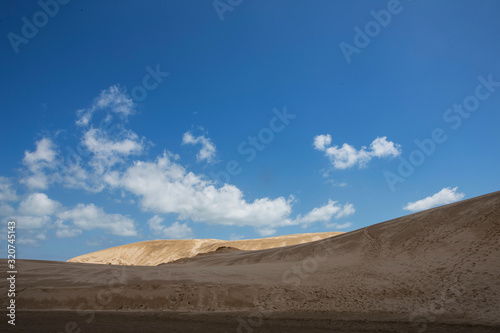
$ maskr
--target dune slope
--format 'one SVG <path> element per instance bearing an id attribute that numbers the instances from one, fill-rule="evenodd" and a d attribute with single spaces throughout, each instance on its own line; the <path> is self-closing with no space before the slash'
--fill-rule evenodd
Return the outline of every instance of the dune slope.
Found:
<path id="1" fill-rule="evenodd" d="M 158 240 L 139 242 L 111 248 L 87 254 L 70 259 L 68 262 L 92 263 L 105 264 L 134 265 L 153 266 L 195 256 L 201 253 L 205 253 L 214 251 L 218 248 L 223 246 L 236 248 L 242 250 L 257 250 L 281 247 L 311 242 L 338 235 L 343 234 L 342 232 L 325 232 L 321 233 L 309 233 L 280 236 L 258 239 L 227 241 L 223 240 L 211 239 L 173 240 Z"/>
<path id="2" fill-rule="evenodd" d="M 19 307 L 27 309 L 158 310 L 195 311 L 256 311 L 264 319 L 278 312 L 323 313 L 325 319 L 338 314 L 364 314 L 382 318 L 398 317 L 414 323 L 460 323 L 490 325 L 500 325 L 500 191 L 479 197 L 403 217 L 337 236 L 309 243 L 256 251 L 237 251 L 196 257 L 182 263 L 174 263 L 153 267 L 94 265 L 90 264 L 30 261 L 20 261 L 19 286 L 23 287 L 18 296 Z"/>

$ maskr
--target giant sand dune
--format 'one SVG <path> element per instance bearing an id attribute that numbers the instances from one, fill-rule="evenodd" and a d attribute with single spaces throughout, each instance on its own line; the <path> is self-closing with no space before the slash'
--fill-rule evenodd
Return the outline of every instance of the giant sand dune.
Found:
<path id="1" fill-rule="evenodd" d="M 20 312 L 18 330 L 25 333 L 34 328 L 62 332 L 68 325 L 84 332 L 232 332 L 498 332 L 500 328 L 500 191 L 475 198 L 413 214 L 315 242 L 254 251 L 233 251 L 198 256 L 179 262 L 156 266 L 122 266 L 67 262 L 20 261 L 17 300 L 19 309 L 32 310 Z M 6 271 L 6 261 L 2 260 L 1 269 Z M 142 258 L 148 263 L 152 258 Z"/>
<path id="2" fill-rule="evenodd" d="M 342 234 L 342 232 L 326 232 L 322 233 L 310 233 L 280 236 L 258 239 L 227 241 L 223 240 L 211 239 L 171 240 L 157 240 L 140 242 L 111 248 L 72 258 L 67 262 L 93 263 L 104 264 L 133 265 L 153 266 L 195 256 L 201 253 L 206 253 L 214 251 L 221 247 L 230 247 L 241 250 L 260 250 L 306 243 Z"/>

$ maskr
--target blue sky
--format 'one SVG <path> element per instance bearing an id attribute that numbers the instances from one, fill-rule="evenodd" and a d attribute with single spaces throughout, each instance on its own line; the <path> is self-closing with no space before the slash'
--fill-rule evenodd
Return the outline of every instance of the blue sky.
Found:
<path id="1" fill-rule="evenodd" d="M 8 220 L 17 220 L 17 253 L 20 258 L 60 260 L 114 246 L 151 239 L 186 238 L 240 239 L 305 232 L 350 231 L 427 208 L 496 191 L 499 183 L 500 60 L 498 1 L 189 1 L 66 1 L 62 0 L 0 2 L 1 55 L 0 190 L 0 216 L 4 245 Z"/>

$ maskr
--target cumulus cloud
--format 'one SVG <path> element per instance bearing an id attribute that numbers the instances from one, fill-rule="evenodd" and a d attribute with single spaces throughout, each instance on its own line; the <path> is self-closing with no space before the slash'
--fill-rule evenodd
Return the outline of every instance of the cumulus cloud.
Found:
<path id="1" fill-rule="evenodd" d="M 313 146 L 314 144 L 315 149 L 322 151 L 326 150 L 327 147 L 331 145 L 332 140 L 331 135 L 327 134 L 328 135 L 319 135 L 315 137 L 314 136 L 314 141 Z"/>
<path id="2" fill-rule="evenodd" d="M 23 162 L 30 166 L 36 165 L 36 163 L 45 162 L 50 163 L 54 161 L 57 153 L 55 152 L 54 147 L 53 141 L 47 138 L 43 138 L 36 143 L 36 150 L 33 152 L 25 151 L 25 154 Z"/>
<path id="3" fill-rule="evenodd" d="M 55 214 L 62 206 L 59 202 L 49 199 L 45 193 L 33 193 L 19 203 L 17 211 L 15 211 L 11 206 L 7 207 L 9 214 L 0 214 L 9 217 L 3 219 L 1 223 L 5 224 L 11 220 L 16 221 L 16 227 L 27 231 L 49 227 L 50 227 L 52 220 L 51 215 Z M 24 232 L 25 235 L 28 232 Z"/>
<path id="4" fill-rule="evenodd" d="M 337 205 L 337 202 L 330 200 L 326 205 L 312 209 L 311 211 L 304 216 L 298 216 L 296 220 L 298 224 L 309 224 L 319 222 L 329 222 L 333 218 L 337 219 L 349 216 L 354 214 L 355 210 L 352 204 L 346 204 L 343 206 Z"/>
<path id="5" fill-rule="evenodd" d="M 17 201 L 18 197 L 14 188 L 13 189 L 13 184 L 11 180 L 9 178 L 3 177 L 0 176 L 0 201 Z"/>
<path id="6" fill-rule="evenodd" d="M 141 206 L 146 210 L 165 214 L 172 213 L 177 214 L 181 220 L 189 219 L 211 224 L 232 225 L 250 225 L 261 231 L 268 229 L 268 225 L 279 226 L 289 225 L 293 222 L 287 218 L 291 211 L 291 200 L 280 197 L 275 199 L 263 198 L 249 202 L 245 200 L 243 194 L 237 187 L 227 184 L 220 188 L 216 188 L 212 182 L 187 171 L 180 164 L 173 162 L 167 154 L 157 157 L 156 162 L 137 162 L 122 175 L 116 174 L 107 181 L 113 186 L 122 187 L 140 197 Z"/>
<path id="7" fill-rule="evenodd" d="M 196 222 L 202 222 L 210 224 L 244 226 L 252 226 L 263 236 L 273 235 L 278 227 L 302 224 L 308 224 L 320 221 L 325 221 L 332 217 L 338 218 L 352 214 L 354 210 L 351 204 L 339 208 L 332 200 L 318 211 L 312 211 L 304 217 L 293 219 L 289 216 L 292 211 L 293 197 L 286 198 L 280 197 L 273 199 L 266 197 L 248 201 L 236 186 L 227 184 L 221 187 L 217 188 L 212 181 L 188 171 L 181 165 L 173 161 L 169 155 L 165 153 L 154 162 L 137 162 L 122 174 L 117 173 L 109 174 L 106 179 L 110 186 L 126 189 L 140 198 L 140 204 L 144 210 L 165 214 L 176 214 L 178 219 L 183 220 L 189 219 Z M 150 227 L 158 226 L 158 218 L 150 221 Z"/>
<path id="8" fill-rule="evenodd" d="M 161 225 L 164 220 L 163 218 L 157 215 L 154 216 L 148 220 L 148 224 L 151 230 L 155 233 L 160 233 L 164 228 L 165 227 Z"/>
<path id="9" fill-rule="evenodd" d="M 36 150 L 32 152 L 28 151 L 25 151 L 25 155 L 23 159 L 23 164 L 28 168 L 28 173 L 20 181 L 31 189 L 46 189 L 48 186 L 54 179 L 50 171 L 55 169 L 57 165 L 56 156 L 57 158 L 57 152 L 54 144 L 50 138 L 43 138 L 36 142 Z"/>
<path id="10" fill-rule="evenodd" d="M 85 147 L 94 154 L 99 157 L 108 158 L 109 155 L 123 155 L 138 154 L 143 150 L 143 146 L 139 140 L 138 135 L 130 131 L 125 131 L 125 138 L 121 140 L 112 140 L 107 134 L 107 133 L 99 129 L 92 128 L 84 134 L 82 141 Z"/>
<path id="11" fill-rule="evenodd" d="M 51 199 L 44 193 L 35 192 L 31 194 L 20 202 L 17 212 L 13 212 L 12 206 L 9 210 L 9 220 L 13 220 L 17 221 L 16 228 L 28 230 L 57 227 L 56 236 L 61 238 L 68 237 L 75 237 L 81 234 L 84 230 L 101 229 L 106 231 L 111 234 L 121 236 L 136 236 L 137 234 L 134 221 L 129 217 L 119 214 L 108 214 L 103 209 L 92 204 L 79 204 L 72 208 L 65 207 L 59 202 Z M 6 224 L 6 218 L 1 221 Z M 56 219 L 55 223 L 51 222 Z"/>
<path id="12" fill-rule="evenodd" d="M 199 152 L 196 156 L 199 163 L 200 162 L 205 161 L 212 164 L 215 157 L 216 151 L 216 147 L 214 143 L 210 139 L 202 135 L 194 137 L 191 132 L 186 132 L 183 136 L 182 145 L 193 145 L 200 144 L 201 148 Z"/>
<path id="13" fill-rule="evenodd" d="M 353 225 L 352 224 L 351 222 L 348 222 L 340 224 L 338 223 L 328 223 L 325 225 L 327 228 L 339 230 L 337 229 L 344 229 L 348 228 Z"/>
<path id="14" fill-rule="evenodd" d="M 79 111 L 77 124 L 85 127 L 82 133 L 81 142 L 82 154 L 73 154 L 71 161 L 64 165 L 62 179 L 64 186 L 72 188 L 82 188 L 91 192 L 101 192 L 106 185 L 102 180 L 103 175 L 123 166 L 130 158 L 143 154 L 150 145 L 148 141 L 131 130 L 127 129 L 124 125 L 129 116 L 135 112 L 133 101 L 125 90 L 115 85 L 101 92 L 90 107 Z M 92 115 L 99 110 L 103 110 L 105 115 L 96 128 Z M 112 115 L 119 115 L 116 120 Z"/>
<path id="15" fill-rule="evenodd" d="M 0 203 L 0 216 L 9 216 L 14 214 L 15 213 L 15 209 L 11 206 L 7 204 L 3 203 Z"/>
<path id="16" fill-rule="evenodd" d="M 192 229 L 185 223 L 181 224 L 178 222 L 174 222 L 171 226 L 166 227 L 162 224 L 164 220 L 161 216 L 156 215 L 147 221 L 149 225 L 151 230 L 156 234 L 160 234 L 168 239 L 182 239 L 193 238 L 193 234 Z"/>
<path id="17" fill-rule="evenodd" d="M 105 230 L 112 234 L 120 236 L 137 236 L 134 221 L 130 218 L 120 214 L 107 214 L 103 209 L 92 204 L 78 204 L 75 208 L 69 209 L 57 214 L 58 219 L 57 224 L 61 230 L 61 234 L 70 232 L 64 222 L 69 221 L 71 222 L 73 227 L 84 230 L 99 229 Z"/>
<path id="18" fill-rule="evenodd" d="M 48 226 L 51 222 L 52 220 L 50 216 L 42 215 L 44 216 L 33 216 L 19 215 L 15 215 L 10 217 L 9 216 L 9 220 L 13 220 L 16 221 L 16 228 L 21 229 L 40 229 L 40 228 Z"/>
<path id="19" fill-rule="evenodd" d="M 447 187 L 436 193 L 423 199 L 413 202 L 409 202 L 404 208 L 405 210 L 412 211 L 419 211 L 428 209 L 434 207 L 451 203 L 458 201 L 464 198 L 466 194 L 457 192 L 458 187 L 452 188 Z"/>
<path id="20" fill-rule="evenodd" d="M 79 236 L 81 233 L 82 235 L 82 230 L 78 229 L 62 228 L 63 229 L 58 229 L 56 232 L 56 237 L 61 238 L 73 238 Z"/>
<path id="21" fill-rule="evenodd" d="M 401 146 L 391 141 L 387 141 L 387 137 L 377 137 L 370 145 L 369 154 L 374 157 L 384 158 L 385 157 L 395 157 L 401 154 Z"/>
<path id="22" fill-rule="evenodd" d="M 315 149 L 324 152 L 325 154 L 330 160 L 334 168 L 339 169 L 346 169 L 357 165 L 361 167 L 365 166 L 372 158 L 386 158 L 398 156 L 401 152 L 401 146 L 391 141 L 387 141 L 387 137 L 378 137 L 372 142 L 368 148 L 364 146 L 359 150 L 348 144 L 344 143 L 341 147 L 337 146 L 331 146 L 332 140 L 330 133 L 325 135 L 319 135 L 314 137 L 313 145 Z"/>
<path id="23" fill-rule="evenodd" d="M 101 110 L 105 110 L 118 115 L 123 119 L 127 120 L 127 117 L 135 112 L 135 106 L 132 100 L 125 90 L 121 88 L 117 85 L 113 85 L 107 89 L 101 91 L 100 95 L 95 99 L 92 105 L 88 108 L 79 110 L 77 113 L 78 118 L 77 119 L 76 124 L 80 126 L 88 126 L 90 123 L 93 116 L 94 112 Z"/>
<path id="24" fill-rule="evenodd" d="M 273 235 L 279 227 L 298 225 L 306 226 L 318 222 L 325 223 L 355 213 L 351 204 L 342 205 L 330 200 L 325 206 L 313 209 L 303 216 L 292 216 L 293 196 L 246 198 L 239 188 L 230 184 L 220 186 L 203 174 L 194 174 L 179 163 L 179 155 L 165 153 L 154 160 L 141 161 L 136 158 L 144 154 L 149 143 L 132 131 L 125 128 L 124 123 L 134 111 L 134 103 L 124 90 L 115 85 L 101 92 L 89 108 L 78 111 L 76 120 L 81 136 L 79 150 L 63 156 L 51 139 L 45 138 L 37 141 L 35 151 L 26 151 L 23 161 L 25 168 L 22 181 L 33 192 L 20 203 L 18 211 L 14 212 L 6 207 L 8 211 L 19 218 L 27 229 L 35 229 L 47 226 L 55 229 L 56 237 L 75 237 L 90 229 L 102 229 L 113 235 L 126 236 L 137 236 L 135 223 L 131 218 L 120 214 L 109 214 L 95 204 L 80 204 L 72 208 L 67 208 L 38 191 L 56 183 L 66 187 L 94 192 L 119 190 L 135 196 L 142 210 L 153 212 L 158 215 L 173 214 L 177 222 L 167 226 L 158 217 L 149 221 L 151 230 L 171 238 L 190 237 L 192 231 L 186 222 L 200 222 L 209 224 L 239 226 L 250 226 L 263 236 Z M 195 145 L 200 149 L 197 155 L 198 161 L 213 163 L 216 155 L 216 146 L 205 134 L 197 136 L 187 131 L 182 138 L 183 145 Z M 389 143 L 383 138 L 377 138 L 370 147 L 372 156 L 383 157 L 391 155 Z M 16 194 L 4 179 L 0 179 L 0 198 L 7 198 L 3 201 L 18 199 Z M 315 139 L 315 148 L 326 151 L 332 149 L 330 135 Z M 100 109 L 103 120 L 96 126 Z"/>
<path id="25" fill-rule="evenodd" d="M 231 235 L 230 233 L 229 241 L 241 240 L 245 238 L 245 236 L 240 234 L 232 233 Z"/>
<path id="26" fill-rule="evenodd" d="M 51 215 L 58 211 L 62 206 L 59 202 L 49 199 L 45 193 L 33 193 L 20 203 L 18 210 L 20 214 L 27 215 L 39 216 L 46 215 Z"/>
<path id="27" fill-rule="evenodd" d="M 185 223 L 181 224 L 178 222 L 174 222 L 173 224 L 169 226 L 164 228 L 163 233 L 167 238 L 176 239 L 182 239 L 193 238 L 193 233 L 191 228 L 186 225 Z"/>
<path id="28" fill-rule="evenodd" d="M 191 228 L 185 223 L 182 224 L 178 222 L 174 222 L 174 223 L 167 227 L 163 226 L 163 218 L 157 215 L 156 215 L 147 221 L 152 231 L 157 234 L 162 234 L 165 238 L 170 239 L 184 239 L 193 238 L 194 235 Z"/>
<path id="29" fill-rule="evenodd" d="M 100 192 L 104 189 L 105 185 L 101 179 L 102 173 L 92 171 L 85 168 L 80 158 L 76 158 L 75 160 L 69 161 L 67 162 L 62 170 L 61 177 L 60 179 L 63 186 L 67 188 L 76 189 L 82 189 L 86 191 L 95 193 Z M 101 169 L 104 170 L 104 167 Z"/>
<path id="30" fill-rule="evenodd" d="M 46 232 L 42 232 L 31 230 L 27 230 L 22 232 L 22 234 L 18 234 L 16 238 L 16 242 L 21 245 L 25 246 L 36 247 L 40 245 L 42 240 L 47 240 Z"/>
<path id="31" fill-rule="evenodd" d="M 145 140 L 139 138 L 137 134 L 129 130 L 121 129 L 120 128 L 119 137 L 111 137 L 106 131 L 99 129 L 91 128 L 82 136 L 82 144 L 87 150 L 93 154 L 90 164 L 94 167 L 95 171 L 101 174 L 107 169 L 115 165 L 124 161 L 124 159 L 131 155 L 140 155 L 145 150 Z"/>
<path id="32" fill-rule="evenodd" d="M 36 142 L 36 149 L 32 151 L 25 151 L 23 175 L 20 182 L 24 184 L 31 190 L 46 190 L 49 186 L 57 183 L 67 188 L 76 189 L 83 189 L 90 192 L 100 192 L 105 188 L 105 184 L 102 180 L 103 174 L 120 167 L 131 158 L 143 154 L 150 145 L 150 142 L 123 126 L 129 115 L 134 114 L 134 105 L 132 100 L 125 91 L 117 86 L 112 86 L 102 92 L 89 108 L 78 111 L 77 125 L 85 126 L 81 130 L 80 146 L 74 148 L 66 147 L 68 151 L 65 155 L 58 152 L 56 144 L 50 138 L 43 138 Z M 106 112 L 102 121 L 95 127 L 93 114 L 98 110 L 102 110 Z M 0 178 L 0 197 L 4 187 Z M 119 115 L 115 120 L 112 115 Z"/>

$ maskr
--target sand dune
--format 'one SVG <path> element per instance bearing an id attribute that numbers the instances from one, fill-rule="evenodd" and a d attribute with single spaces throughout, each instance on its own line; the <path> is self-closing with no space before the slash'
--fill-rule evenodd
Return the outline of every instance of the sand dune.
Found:
<path id="1" fill-rule="evenodd" d="M 309 233 L 289 235 L 257 239 L 228 241 L 223 240 L 211 239 L 173 240 L 157 240 L 140 242 L 111 248 L 72 258 L 68 262 L 128 265 L 154 266 L 184 258 L 195 257 L 197 254 L 215 251 L 218 247 L 231 247 L 243 250 L 258 250 L 274 248 L 306 243 L 342 234 L 342 232 L 324 232 L 322 233 Z"/>
<path id="2" fill-rule="evenodd" d="M 254 330 L 266 331 L 266 319 L 270 326 L 278 320 L 277 327 L 288 327 L 278 318 L 304 318 L 296 331 L 314 331 L 313 327 L 326 327 L 332 329 L 338 320 L 363 320 L 374 323 L 386 321 L 399 325 L 397 330 L 381 330 L 385 332 L 421 332 L 444 325 L 459 325 L 428 332 L 495 332 L 500 326 L 500 191 L 453 204 L 410 215 L 355 231 L 309 243 L 255 251 L 238 251 L 200 256 L 181 263 L 171 263 L 155 267 L 133 266 L 116 266 L 74 263 L 31 261 L 27 260 L 19 262 L 19 308 L 27 309 L 136 310 L 163 311 L 201 311 L 200 317 L 212 311 L 248 311 L 233 316 L 227 315 L 228 323 L 220 332 L 229 331 L 249 332 Z M 6 262 L 1 260 L 1 270 L 6 270 Z M 487 325 L 469 328 L 463 325 Z"/>

